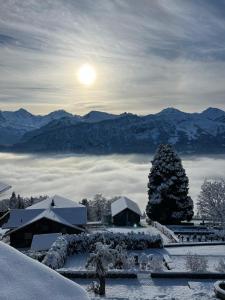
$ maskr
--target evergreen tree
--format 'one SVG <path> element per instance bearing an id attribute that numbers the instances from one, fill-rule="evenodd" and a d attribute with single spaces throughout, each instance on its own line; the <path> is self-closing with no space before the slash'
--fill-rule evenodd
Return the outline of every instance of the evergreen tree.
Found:
<path id="1" fill-rule="evenodd" d="M 152 167 L 149 174 L 148 191 L 148 199 L 149 199 L 146 210 L 147 215 L 150 219 L 161 223 L 168 224 L 178 223 L 183 220 L 191 221 L 193 214 L 193 201 L 188 195 L 188 178 L 182 165 L 181 160 L 177 154 L 174 151 L 171 145 L 160 145 L 156 153 L 152 162 Z"/>

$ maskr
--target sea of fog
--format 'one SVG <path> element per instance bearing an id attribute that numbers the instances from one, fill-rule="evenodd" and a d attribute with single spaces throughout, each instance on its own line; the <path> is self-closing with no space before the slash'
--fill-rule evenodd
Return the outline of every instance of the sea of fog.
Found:
<path id="1" fill-rule="evenodd" d="M 59 194 L 79 202 L 83 198 L 91 198 L 97 193 L 102 193 L 105 197 L 110 197 L 118 195 L 125 195 L 138 202 L 141 208 L 145 208 L 147 201 L 147 187 L 148 175 L 151 165 L 152 155 L 115 155 L 101 156 L 79 155 L 31 155 L 4 153 L 0 153 L 0 181 L 4 181 L 12 186 L 14 191 L 22 196 L 49 195 Z M 225 156 L 204 157 L 200 156 L 184 156 L 182 158 L 184 167 L 189 178 L 190 188 L 190 194 L 195 202 L 204 178 L 210 178 L 214 177 L 225 176 Z"/>

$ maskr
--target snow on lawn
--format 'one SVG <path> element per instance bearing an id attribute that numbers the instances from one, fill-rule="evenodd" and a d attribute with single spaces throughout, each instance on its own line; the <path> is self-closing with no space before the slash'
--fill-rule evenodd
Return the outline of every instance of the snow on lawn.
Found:
<path id="1" fill-rule="evenodd" d="M 56 272 L 36 261 L 28 257 L 11 247 L 1 242 L 0 243 L 0 263 L 1 267 L 0 278 L 0 287 L 1 285 L 0 299 L 15 300 L 38 300 L 42 299 L 47 300 L 88 300 L 89 298 L 84 290 L 78 285 L 60 275 Z"/>
<path id="2" fill-rule="evenodd" d="M 183 272 L 187 271 L 190 272 L 190 270 L 187 270 L 185 265 L 186 259 L 185 261 L 186 256 L 182 256 L 181 255 L 177 256 L 171 256 L 172 261 L 173 263 L 173 267 L 171 271 Z M 208 262 L 208 266 L 207 271 L 212 272 L 217 272 L 216 269 L 221 258 L 223 258 L 224 257 L 206 256 L 206 258 Z"/>
<path id="3" fill-rule="evenodd" d="M 89 257 L 89 253 L 84 253 L 80 254 L 75 254 L 71 256 L 68 257 L 64 266 L 62 269 L 66 269 L 81 270 L 85 270 L 85 266 L 87 262 L 87 258 Z"/>
<path id="4" fill-rule="evenodd" d="M 194 246 L 176 247 L 171 247 L 165 248 L 169 255 L 184 255 L 189 252 L 194 253 L 192 254 L 215 256 L 225 256 L 225 245 L 202 245 L 200 246 Z"/>
<path id="5" fill-rule="evenodd" d="M 214 281 L 208 280 L 193 281 L 189 281 L 185 279 L 155 279 L 153 280 L 149 277 L 143 279 L 110 279 L 106 280 L 106 296 L 100 298 L 96 297 L 90 292 L 91 299 L 95 300 L 99 299 L 104 300 L 108 299 L 113 300 L 157 300 L 161 299 L 166 300 L 176 300 L 180 299 L 185 300 L 203 300 L 216 299 L 214 295 L 213 286 Z M 91 284 L 92 280 L 84 279 L 75 279 L 75 282 L 86 288 Z"/>

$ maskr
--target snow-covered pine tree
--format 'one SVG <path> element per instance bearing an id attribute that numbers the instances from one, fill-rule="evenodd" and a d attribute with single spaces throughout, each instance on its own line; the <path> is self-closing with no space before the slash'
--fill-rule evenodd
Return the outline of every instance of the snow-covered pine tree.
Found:
<path id="1" fill-rule="evenodd" d="M 166 224 L 171 224 L 178 223 L 183 220 L 191 221 L 193 214 L 193 201 L 188 195 L 188 186 L 189 182 L 182 164 L 181 160 L 177 154 L 173 149 L 171 145 L 165 144 L 167 145 L 160 145 L 153 159 L 149 176 L 148 189 L 148 199 L 149 199 L 146 210 L 147 215 L 151 220 Z"/>

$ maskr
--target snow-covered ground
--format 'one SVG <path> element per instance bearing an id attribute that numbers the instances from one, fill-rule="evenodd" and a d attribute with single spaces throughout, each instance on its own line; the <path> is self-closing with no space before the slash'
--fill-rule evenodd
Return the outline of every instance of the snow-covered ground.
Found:
<path id="1" fill-rule="evenodd" d="M 187 270 L 185 265 L 186 259 L 185 260 L 186 256 L 184 255 L 185 256 L 178 255 L 180 256 L 171 256 L 171 258 L 173 265 L 172 271 L 184 272 L 188 271 L 187 272 L 190 270 Z M 217 272 L 216 268 L 217 268 L 218 265 L 221 258 L 225 258 L 224 257 L 218 256 L 219 257 L 211 256 L 206 256 L 204 257 L 208 260 L 207 261 L 208 266 L 207 271 L 212 272 Z"/>
<path id="2" fill-rule="evenodd" d="M 216 299 L 213 289 L 213 283 L 216 281 L 208 280 L 200 280 L 200 281 L 180 279 L 156 279 L 152 280 L 149 276 L 141 277 L 143 278 L 133 279 L 108 279 L 106 282 L 106 296 L 101 298 L 95 297 L 93 293 L 90 293 L 90 297 L 94 300 L 100 299 L 103 300 L 107 299 L 114 300 L 161 300 L 159 299 L 168 300 L 203 300 Z M 76 279 L 75 282 L 86 288 L 90 284 L 92 280 L 80 279 Z"/>
<path id="3" fill-rule="evenodd" d="M 203 245 L 199 246 L 194 246 L 176 247 L 171 247 L 165 248 L 166 252 L 168 252 L 169 255 L 184 255 L 189 252 L 200 255 L 219 256 L 225 256 L 225 245 L 208 245 L 204 246 Z"/>
<path id="4" fill-rule="evenodd" d="M 0 263 L 1 267 L 0 278 L 0 284 L 1 288 L 0 295 L 0 300 L 41 300 L 39 299 L 48 300 L 88 300 L 89 298 L 87 294 L 80 286 L 65 278 L 64 278 L 56 272 L 36 261 L 28 257 L 11 247 L 1 242 L 0 243 Z"/>

